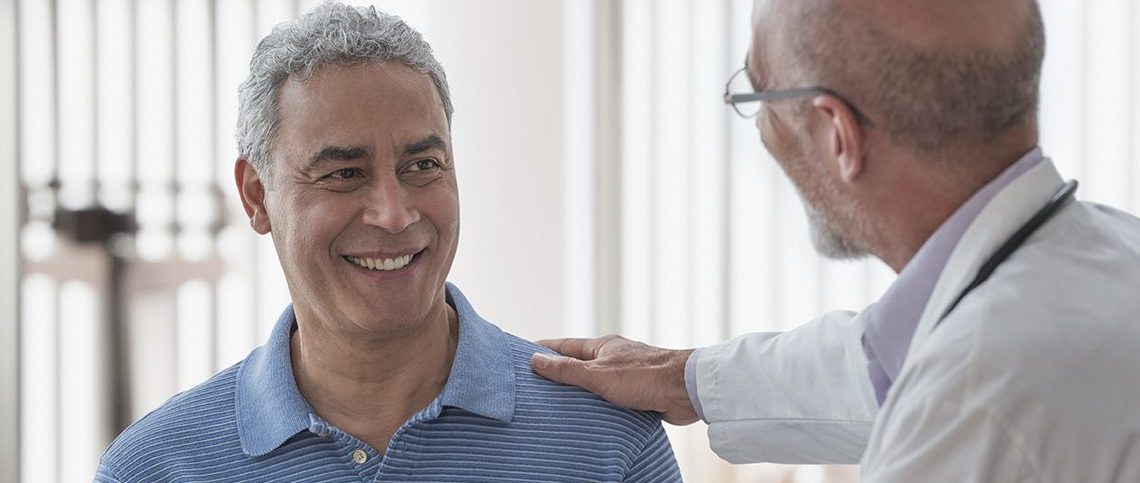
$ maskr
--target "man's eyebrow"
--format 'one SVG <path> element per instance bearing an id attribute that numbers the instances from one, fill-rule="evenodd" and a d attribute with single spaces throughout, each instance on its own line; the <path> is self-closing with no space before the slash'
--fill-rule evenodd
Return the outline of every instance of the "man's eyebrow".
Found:
<path id="1" fill-rule="evenodd" d="M 329 161 L 346 161 L 364 158 L 370 156 L 370 150 L 363 146 L 326 146 L 310 157 L 307 167 L 311 169 L 319 165 Z"/>
<path id="2" fill-rule="evenodd" d="M 447 149 L 447 144 L 440 136 L 433 134 L 415 142 L 408 144 L 403 147 L 403 156 L 412 155 L 433 149 L 437 149 L 446 153 Z"/>

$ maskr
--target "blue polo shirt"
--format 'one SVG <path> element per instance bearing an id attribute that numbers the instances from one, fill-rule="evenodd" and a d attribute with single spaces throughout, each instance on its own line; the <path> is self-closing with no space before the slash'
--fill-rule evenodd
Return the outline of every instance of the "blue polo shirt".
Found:
<path id="1" fill-rule="evenodd" d="M 479 317 L 457 287 L 447 284 L 447 300 L 457 310 L 459 338 L 450 376 L 439 396 L 396 431 L 383 458 L 373 447 L 338 429 L 314 413 L 297 388 L 291 367 L 289 339 L 296 323 L 291 305 L 282 313 L 267 343 L 253 351 L 246 359 L 196 387 L 174 397 L 124 431 L 104 453 L 95 481 L 109 482 L 203 482 L 228 481 L 349 482 L 372 481 L 634 481 L 657 482 L 680 481 L 678 466 L 657 415 L 618 408 L 583 390 L 550 382 L 535 375 L 530 368 L 530 354 L 546 349 L 506 333 Z"/>

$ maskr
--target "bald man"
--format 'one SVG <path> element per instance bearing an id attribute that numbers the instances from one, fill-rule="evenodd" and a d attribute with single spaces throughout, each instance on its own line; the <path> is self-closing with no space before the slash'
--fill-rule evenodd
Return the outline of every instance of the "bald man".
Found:
<path id="1" fill-rule="evenodd" d="M 863 463 L 863 482 L 995 481 L 1140 482 L 1140 241 L 1140 220 L 1115 209 L 1073 200 L 1074 183 L 1067 184 L 1038 146 L 1037 106 L 1044 37 L 1039 7 L 1031 0 L 759 0 L 754 4 L 752 45 L 744 67 L 730 82 L 725 98 L 744 117 L 754 117 L 761 139 L 799 191 L 809 216 L 814 245 L 824 255 L 836 258 L 878 257 L 900 274 L 880 300 L 858 313 L 832 312 L 785 333 L 755 333 L 699 350 L 665 350 L 613 336 L 598 339 L 544 341 L 563 356 L 535 355 L 531 362 L 539 375 L 588 388 L 613 402 L 633 408 L 659 411 L 674 425 L 706 420 L 713 449 L 729 462 Z"/>

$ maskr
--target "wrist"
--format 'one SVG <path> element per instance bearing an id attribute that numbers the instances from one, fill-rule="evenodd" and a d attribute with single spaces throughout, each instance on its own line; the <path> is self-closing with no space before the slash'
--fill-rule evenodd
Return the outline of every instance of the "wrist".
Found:
<path id="1" fill-rule="evenodd" d="M 699 398 L 699 390 L 698 365 L 701 355 L 702 349 L 696 349 L 689 354 L 686 360 L 684 378 L 685 387 L 689 402 L 698 420 L 707 421 Z"/>
<path id="2" fill-rule="evenodd" d="M 682 425 L 692 423 L 699 419 L 699 415 L 695 407 L 689 388 L 688 379 L 688 365 L 690 358 L 694 351 L 693 349 L 671 351 L 668 364 L 669 370 L 668 381 L 664 385 L 668 391 L 667 397 L 670 407 L 665 410 L 666 420 L 673 424 Z"/>

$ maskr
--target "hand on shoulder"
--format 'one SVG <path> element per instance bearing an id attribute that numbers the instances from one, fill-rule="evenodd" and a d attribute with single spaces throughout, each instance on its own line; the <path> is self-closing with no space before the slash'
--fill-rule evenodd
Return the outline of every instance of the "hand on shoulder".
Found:
<path id="1" fill-rule="evenodd" d="M 684 379 L 685 366 L 692 350 L 673 350 L 655 347 L 615 335 L 609 335 L 591 339 L 562 339 L 542 340 L 537 342 L 555 351 L 561 355 L 533 354 L 532 367 L 538 375 L 557 382 L 581 387 L 600 396 L 614 404 L 632 409 L 660 412 L 664 421 L 677 425 L 686 425 L 698 421 L 698 416 L 689 398 Z"/>

